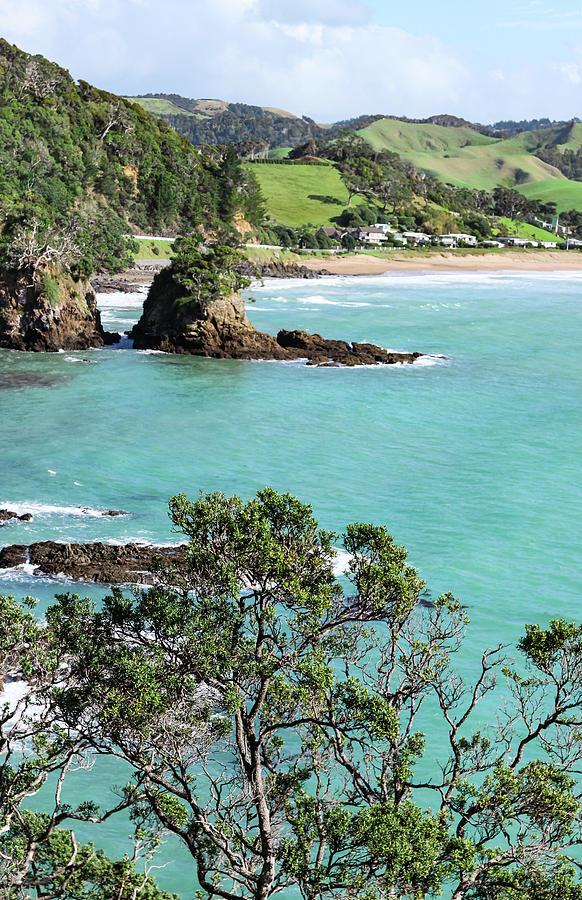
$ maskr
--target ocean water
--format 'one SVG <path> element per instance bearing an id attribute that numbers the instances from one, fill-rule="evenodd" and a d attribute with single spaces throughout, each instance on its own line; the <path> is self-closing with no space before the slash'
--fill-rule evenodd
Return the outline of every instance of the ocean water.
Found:
<path id="1" fill-rule="evenodd" d="M 526 622 L 546 623 L 552 617 L 580 618 L 582 485 L 581 434 L 582 273 L 415 273 L 366 278 L 329 278 L 313 281 L 269 281 L 248 291 L 248 314 L 258 328 L 274 333 L 280 328 L 303 328 L 336 338 L 363 341 L 428 354 L 414 366 L 320 369 L 297 363 L 218 361 L 133 351 L 125 340 L 119 348 L 59 354 L 24 354 L 0 350 L 1 473 L 0 506 L 35 513 L 34 522 L 9 524 L 0 529 L 1 544 L 41 540 L 176 541 L 167 516 L 167 498 L 181 490 L 191 497 L 215 489 L 248 497 L 267 484 L 311 502 L 320 524 L 339 532 L 351 521 L 383 522 L 405 547 L 433 594 L 450 589 L 466 604 L 471 622 L 460 665 L 469 676 L 486 646 L 517 641 Z M 73 586 L 62 579 L 37 579 L 25 569 L 0 572 L 1 592 L 40 597 L 40 612 L 57 592 L 73 588 L 96 598 L 104 595 L 104 587 Z M 157 873 L 161 884 L 189 899 L 194 893 L 193 869 L 183 851 L 170 841 L 163 850 L 171 865 Z M 144 294 L 99 296 L 105 327 L 123 331 L 137 320 Z M 99 796 L 107 784 L 124 782 L 118 766 L 102 760 L 93 772 L 72 783 L 69 790 Z M 126 823 L 112 820 L 100 832 L 96 842 L 117 853 L 129 830 Z M 102 517 L 107 509 L 125 510 L 123 518 Z"/>

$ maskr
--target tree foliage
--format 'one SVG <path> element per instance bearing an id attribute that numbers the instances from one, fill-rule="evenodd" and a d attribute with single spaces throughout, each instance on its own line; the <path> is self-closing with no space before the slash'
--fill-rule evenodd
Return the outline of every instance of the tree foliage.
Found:
<path id="1" fill-rule="evenodd" d="M 149 232 L 170 229 L 187 233 L 202 226 L 211 231 L 230 226 L 239 207 L 252 218 L 261 217 L 261 199 L 256 184 L 234 165 L 228 151 L 210 148 L 198 150 L 158 118 L 145 112 L 140 106 L 82 82 L 75 83 L 68 72 L 40 56 L 31 56 L 0 40 L 0 263 L 6 267 L 21 259 L 23 247 L 35 252 L 33 262 L 44 261 L 47 253 L 57 254 L 65 267 L 77 266 L 85 273 L 96 267 L 115 271 L 125 267 L 132 261 L 133 241 L 126 237 L 132 225 Z"/>
<path id="2" fill-rule="evenodd" d="M 144 821 L 178 835 L 191 855 L 203 898 L 257 898 L 298 893 L 307 900 L 430 897 L 446 888 L 455 900 L 581 897 L 575 860 L 580 841 L 580 793 L 575 777 L 581 759 L 582 627 L 557 620 L 545 628 L 529 625 L 519 646 L 521 663 L 510 663 L 500 645 L 483 653 L 473 682 L 464 682 L 454 666 L 468 620 L 461 604 L 447 593 L 432 604 L 423 599 L 424 584 L 386 528 L 356 523 L 347 527 L 342 541 L 350 559 L 342 582 L 333 573 L 338 535 L 320 529 L 309 506 L 267 488 L 249 502 L 215 493 L 191 502 L 181 494 L 170 502 L 171 521 L 188 539 L 186 568 L 160 571 L 156 586 L 129 594 L 115 589 L 99 608 L 75 596 L 63 595 L 47 614 L 48 632 L 67 659 L 68 678 L 50 694 L 65 728 L 76 728 L 97 752 L 110 754 L 130 763 L 135 775 L 125 794 Z M 497 724 L 487 729 L 475 714 L 479 704 L 490 703 L 495 691 L 501 694 Z"/>

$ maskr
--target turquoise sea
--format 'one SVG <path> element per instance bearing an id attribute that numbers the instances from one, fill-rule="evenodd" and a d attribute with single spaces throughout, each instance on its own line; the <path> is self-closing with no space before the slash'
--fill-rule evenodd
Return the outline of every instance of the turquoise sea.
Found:
<path id="1" fill-rule="evenodd" d="M 582 491 L 581 425 L 582 391 L 582 273 L 415 273 L 366 278 L 328 278 L 315 281 L 270 281 L 249 291 L 248 315 L 258 328 L 274 333 L 280 328 L 304 328 L 329 337 L 370 341 L 392 348 L 446 355 L 446 360 L 425 359 L 413 366 L 318 370 L 299 363 L 219 361 L 134 351 L 128 346 L 94 351 L 32 355 L 0 350 L 1 475 L 0 506 L 35 513 L 34 522 L 7 525 L 0 530 L 1 544 L 41 540 L 176 541 L 167 517 L 167 500 L 173 493 L 219 490 L 248 497 L 267 484 L 311 502 L 321 525 L 339 531 L 352 520 L 386 523 L 435 593 L 450 589 L 467 605 L 471 623 L 460 666 L 469 675 L 485 646 L 518 640 L 525 622 L 545 623 L 552 617 L 580 618 Z M 0 591 L 39 596 L 41 611 L 55 593 L 72 588 L 63 580 L 37 579 L 24 570 L 0 572 Z M 128 329 L 139 315 L 143 294 L 99 296 L 105 328 Z M 168 842 L 163 853 L 172 864 L 157 874 L 161 883 L 188 899 L 194 895 L 191 867 L 180 847 Z M 101 762 L 92 773 L 80 775 L 68 790 L 98 797 L 124 775 L 114 764 Z M 129 830 L 127 823 L 111 821 L 101 831 L 98 843 L 119 854 Z M 98 599 L 105 588 L 81 585 L 81 591 Z M 100 511 L 125 509 L 127 516 L 104 519 Z"/>

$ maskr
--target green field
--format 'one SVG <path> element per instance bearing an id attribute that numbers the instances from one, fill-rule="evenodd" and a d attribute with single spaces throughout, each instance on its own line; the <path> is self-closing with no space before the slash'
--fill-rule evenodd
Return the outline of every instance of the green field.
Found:
<path id="1" fill-rule="evenodd" d="M 156 115 L 173 115 L 192 116 L 196 118 L 205 118 L 201 114 L 196 114 L 177 106 L 173 103 L 165 99 L 156 98 L 130 97 L 124 98 L 143 107 L 146 111 Z"/>
<path id="2" fill-rule="evenodd" d="M 507 227 L 509 234 L 538 241 L 552 241 L 559 240 L 553 233 L 539 227 L 523 222 L 521 222 L 507 218 L 503 218 L 499 220 Z"/>
<path id="3" fill-rule="evenodd" d="M 558 212 L 574 209 L 582 210 L 582 182 L 572 181 L 565 179 L 559 181 L 549 180 L 523 185 L 519 189 L 526 197 L 543 201 L 556 203 Z"/>
<path id="4" fill-rule="evenodd" d="M 248 163 L 248 167 L 257 177 L 266 201 L 267 212 L 276 222 L 295 227 L 310 224 L 316 226 L 333 224 L 330 219 L 340 214 L 348 203 L 348 193 L 337 170 L 331 166 L 297 165 L 269 165 Z M 363 202 L 360 198 L 354 198 L 353 203 Z"/>
<path id="5" fill-rule="evenodd" d="M 289 153 L 293 148 L 291 147 L 282 147 L 278 148 L 270 149 L 268 154 L 268 158 L 273 159 L 280 159 L 287 158 Z"/>
<path id="6" fill-rule="evenodd" d="M 448 127 L 430 124 L 418 124 L 386 119 L 381 119 L 359 132 L 375 149 L 389 149 L 410 160 L 415 166 L 430 172 L 445 182 L 475 189 L 491 190 L 500 185 L 515 187 L 518 170 L 525 174 L 519 176 L 528 179 L 527 184 L 553 179 L 566 182 L 564 176 L 556 169 L 532 155 L 531 150 L 539 145 L 539 132 L 528 132 L 506 140 L 488 137 L 468 128 Z"/>
<path id="7" fill-rule="evenodd" d="M 134 259 L 167 259 L 171 257 L 171 242 L 167 241 L 146 239 L 137 239 L 139 246 L 139 250 Z"/>

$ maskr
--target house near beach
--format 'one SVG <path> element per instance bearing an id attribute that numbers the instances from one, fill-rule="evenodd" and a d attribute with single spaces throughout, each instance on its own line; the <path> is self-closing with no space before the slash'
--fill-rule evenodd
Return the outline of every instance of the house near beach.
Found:
<path id="1" fill-rule="evenodd" d="M 342 237 L 346 234 L 346 229 L 341 230 L 335 227 L 331 226 L 323 226 L 318 229 L 317 234 L 322 235 L 340 241 Z"/>
<path id="2" fill-rule="evenodd" d="M 478 242 L 478 238 L 474 235 L 462 233 L 450 233 L 441 235 L 436 238 L 436 242 L 444 246 L 457 247 L 462 243 L 471 246 L 475 246 Z"/>
<path id="3" fill-rule="evenodd" d="M 428 234 L 413 232 L 402 232 L 402 236 L 406 239 L 407 243 L 413 243 L 419 246 L 425 246 L 431 244 L 431 238 Z"/>
<path id="4" fill-rule="evenodd" d="M 375 226 L 367 226 L 358 228 L 354 236 L 361 242 L 377 246 L 384 243 L 386 240 L 386 234 L 382 229 Z"/>

